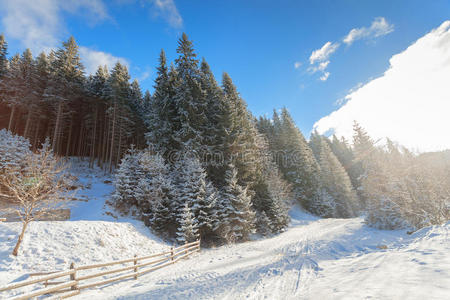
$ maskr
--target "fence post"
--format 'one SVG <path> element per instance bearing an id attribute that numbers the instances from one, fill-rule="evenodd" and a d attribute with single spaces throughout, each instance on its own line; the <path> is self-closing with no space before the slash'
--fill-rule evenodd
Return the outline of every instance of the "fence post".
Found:
<path id="1" fill-rule="evenodd" d="M 72 262 L 70 266 L 70 270 L 75 269 L 75 272 L 72 274 L 70 274 L 70 280 L 72 281 L 76 281 L 76 270 L 74 262 Z M 71 290 L 76 290 L 78 289 L 78 285 L 77 284 L 73 286 L 72 285 Z"/>
<path id="2" fill-rule="evenodd" d="M 138 267 L 136 267 L 134 269 L 135 274 L 134 279 L 137 280 L 138 276 Z M 135 258 L 134 263 L 135 266 L 137 265 L 137 258 L 136 260 L 137 255 L 135 253 L 134 258 Z"/>
<path id="3" fill-rule="evenodd" d="M 171 251 L 171 261 L 175 260 L 174 259 L 174 248 L 172 244 L 171 248 L 170 253 Z"/>

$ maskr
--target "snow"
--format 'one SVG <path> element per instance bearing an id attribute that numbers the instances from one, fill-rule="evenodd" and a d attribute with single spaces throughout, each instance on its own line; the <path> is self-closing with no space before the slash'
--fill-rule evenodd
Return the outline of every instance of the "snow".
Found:
<path id="1" fill-rule="evenodd" d="M 70 220 L 76 221 L 83 220 L 91 220 L 114 221 L 117 219 L 106 213 L 111 213 L 112 209 L 107 206 L 105 202 L 110 196 L 114 189 L 112 183 L 113 177 L 96 167 L 92 169 L 88 167 L 88 161 L 79 161 L 78 158 L 74 158 L 69 161 L 70 171 L 77 179 L 77 183 L 81 188 L 77 190 L 74 196 L 80 200 L 72 202 L 70 206 L 71 212 L 71 216 Z"/>
<path id="2" fill-rule="evenodd" d="M 124 282 L 81 294 L 80 299 L 96 297 L 106 299 L 316 299 L 446 299 L 449 293 L 450 281 L 450 245 L 449 236 L 450 224 L 427 228 L 408 236 L 404 231 L 382 231 L 367 227 L 361 218 L 347 219 L 318 219 L 296 211 L 294 215 L 294 224 L 285 232 L 275 237 L 214 249 L 202 250 L 201 254 L 162 270 L 157 271 L 136 281 Z"/>
<path id="3" fill-rule="evenodd" d="M 441 226 L 428 227 L 409 235 L 404 231 L 385 231 L 366 227 L 362 218 L 344 219 L 321 219 L 307 214 L 295 207 L 290 213 L 292 220 L 290 227 L 283 233 L 272 237 L 239 244 L 210 249 L 206 249 L 190 258 L 143 276 L 136 280 L 127 280 L 95 289 L 83 291 L 76 299 L 330 299 L 447 299 L 450 292 L 450 222 Z M 76 175 L 84 187 L 77 195 L 78 198 L 87 198 L 89 202 L 77 201 L 70 221 L 62 222 L 35 222 L 30 224 L 22 246 L 20 255 L 16 258 L 10 255 L 20 228 L 19 223 L 0 223 L 0 286 L 27 279 L 26 273 L 67 269 L 71 261 L 78 265 L 112 261 L 131 257 L 135 254 L 157 253 L 167 249 L 169 245 L 157 238 L 141 222 L 121 217 L 117 219 L 107 214 L 111 209 L 104 205 L 113 189 L 100 170 L 90 171 L 85 164 L 77 167 Z M 0 298 L 14 295 L 0 292 Z"/>
<path id="4" fill-rule="evenodd" d="M 89 169 L 87 162 L 80 162 L 72 159 L 70 171 L 77 179 L 77 185 L 81 187 L 74 196 L 80 200 L 71 203 L 71 221 L 39 222 L 31 222 L 27 230 L 17 258 L 10 254 L 14 246 L 21 228 L 21 223 L 16 222 L 8 223 L 0 223 L 0 286 L 27 279 L 29 273 L 42 272 L 67 269 L 72 261 L 77 265 L 86 265 L 111 261 L 133 257 L 135 254 L 144 255 L 166 251 L 169 246 L 153 234 L 141 222 L 125 217 L 116 218 L 108 214 L 113 211 L 105 203 L 113 189 L 110 176 L 105 176 L 100 169 Z M 0 292 L 0 300 L 6 294 Z"/>

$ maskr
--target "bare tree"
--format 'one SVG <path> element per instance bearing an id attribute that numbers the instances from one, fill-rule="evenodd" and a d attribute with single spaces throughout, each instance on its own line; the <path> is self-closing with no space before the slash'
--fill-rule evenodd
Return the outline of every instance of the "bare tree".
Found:
<path id="1" fill-rule="evenodd" d="M 29 154 L 26 158 L 25 165 L 21 172 L 11 172 L 2 178 L 2 185 L 7 188 L 8 194 L 0 195 L 11 199 L 14 204 L 12 209 L 19 217 L 22 223 L 22 229 L 15 247 L 12 253 L 14 256 L 18 256 L 18 251 L 28 225 L 31 221 L 36 220 L 44 216 L 50 216 L 55 213 L 55 210 L 64 207 L 70 198 L 68 192 L 69 183 L 68 178 L 65 173 L 66 165 L 63 161 L 56 157 L 50 147 L 49 143 L 45 143 L 40 151 L 33 154 Z"/>

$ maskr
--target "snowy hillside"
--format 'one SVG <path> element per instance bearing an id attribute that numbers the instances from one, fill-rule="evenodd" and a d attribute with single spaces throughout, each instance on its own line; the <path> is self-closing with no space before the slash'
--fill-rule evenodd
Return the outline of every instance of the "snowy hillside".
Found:
<path id="1" fill-rule="evenodd" d="M 445 299 L 449 292 L 450 282 L 450 224 L 425 228 L 409 236 L 403 231 L 382 231 L 367 227 L 361 218 L 345 219 L 319 219 L 294 208 L 291 212 L 292 222 L 287 231 L 274 237 L 215 249 L 203 249 L 201 253 L 179 263 L 143 276 L 137 280 L 129 280 L 82 292 L 76 299 L 316 299 L 434 299 Z M 138 253 L 155 253 L 167 249 L 168 245 L 156 237 L 140 222 L 125 218 L 116 219 L 109 215 L 105 202 L 112 190 L 110 179 L 104 176 L 100 170 L 93 171 L 82 165 L 73 168 L 83 188 L 76 197 L 90 201 L 77 201 L 72 208 L 72 220 L 63 222 L 34 222 L 29 226 L 19 257 L 9 256 L 20 228 L 19 223 L 0 223 L 0 286 L 26 279 L 28 273 L 64 269 L 72 262 L 81 265 L 128 258 Z M 8 295 L 3 293 L 0 298 Z"/>
<path id="2" fill-rule="evenodd" d="M 81 265 L 111 261 L 131 257 L 139 253 L 157 253 L 167 249 L 168 245 L 152 234 L 148 228 L 141 222 L 128 218 L 118 218 L 111 216 L 111 209 L 105 203 L 113 189 L 110 176 L 106 176 L 100 169 L 89 169 L 86 162 L 79 162 L 73 159 L 70 173 L 77 178 L 77 185 L 80 187 L 74 197 L 80 200 L 71 202 L 71 220 L 62 222 L 32 222 L 28 228 L 18 257 L 16 258 L 10 255 L 21 228 L 21 223 L 0 223 L 0 287 L 14 281 L 19 281 L 27 278 L 26 274 L 31 273 L 67 269 L 71 262 Z M 0 294 L 1 299 L 4 294 Z"/>

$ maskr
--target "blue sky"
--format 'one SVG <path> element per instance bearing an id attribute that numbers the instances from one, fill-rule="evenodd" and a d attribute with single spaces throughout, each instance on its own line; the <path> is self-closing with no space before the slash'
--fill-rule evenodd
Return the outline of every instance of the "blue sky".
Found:
<path id="1" fill-rule="evenodd" d="M 8 1 L 0 0 L 0 31 L 5 34 L 10 47 L 9 52 L 14 53 L 28 47 L 35 51 L 53 48 L 72 34 L 83 49 L 89 66 L 97 60 L 110 64 L 118 56 L 126 61 L 133 76 L 139 78 L 143 88 L 151 89 L 160 48 L 164 48 L 170 61 L 176 57 L 177 40 L 184 30 L 193 41 L 195 48 L 200 57 L 205 57 L 219 80 L 223 71 L 229 73 L 254 115 L 271 114 L 273 108 L 288 107 L 300 129 L 308 136 L 315 122 L 339 108 L 339 100 L 345 98 L 352 90 L 383 74 L 390 67 L 389 59 L 450 18 L 450 1 L 439 0 L 427 1 L 349 1 L 295 1 L 237 0 L 218 1 L 184 0 L 146 0 L 136 1 L 128 0 L 106 1 L 97 0 L 63 1 Z M 322 47 L 328 42 L 340 45 L 335 52 L 311 65 L 311 54 Z M 359 30 L 359 38 L 349 45 L 343 41 L 352 29 Z M 329 61 L 325 70 L 313 72 L 312 68 Z M 377 21 L 382 20 L 381 28 L 370 28 Z M 330 73 L 327 80 L 319 80 L 326 72 Z M 295 69 L 295 62 L 302 64 Z"/>

